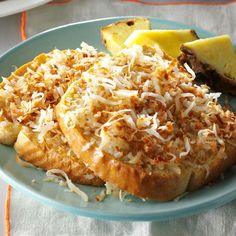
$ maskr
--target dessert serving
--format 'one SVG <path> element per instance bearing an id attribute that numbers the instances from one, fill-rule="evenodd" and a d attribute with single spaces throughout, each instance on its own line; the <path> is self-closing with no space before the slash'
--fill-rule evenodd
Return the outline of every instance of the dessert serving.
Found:
<path id="1" fill-rule="evenodd" d="M 32 61 L 19 68 L 8 78 L 3 78 L 0 91 L 1 115 L 1 124 L 0 141 L 4 144 L 13 144 L 18 155 L 24 160 L 34 165 L 45 170 L 55 169 L 60 169 L 66 172 L 73 181 L 85 184 L 102 185 L 103 181 L 94 176 L 92 172 L 86 168 L 84 164 L 78 159 L 68 145 L 66 140 L 58 125 L 54 112 L 54 108 L 66 90 L 69 84 L 85 70 L 86 70 L 103 54 L 91 54 L 86 44 L 81 50 L 69 50 L 63 51 L 55 50 L 47 54 L 42 54 L 38 56 Z"/>
<path id="2" fill-rule="evenodd" d="M 47 171 L 47 175 L 52 179 L 63 178 L 71 191 L 76 192 L 87 202 L 86 194 L 79 190 L 71 181 L 90 185 L 100 186 L 105 184 L 108 193 L 116 190 L 121 194 L 126 193 L 145 199 L 152 199 L 162 201 L 172 200 L 187 192 L 195 190 L 213 181 L 236 163 L 236 116 L 234 112 L 219 104 L 218 99 L 221 94 L 219 89 L 232 93 L 233 89 L 226 89 L 234 86 L 235 77 L 234 72 L 236 66 L 232 61 L 235 53 L 231 41 L 225 39 L 229 36 L 221 36 L 224 40 L 216 38 L 200 39 L 193 29 L 163 30 L 150 30 L 150 22 L 145 18 L 135 18 L 102 27 L 101 32 L 103 41 L 109 53 L 99 52 L 92 46 L 82 42 L 81 49 L 55 50 L 46 54 L 42 54 L 18 69 L 8 78 L 4 78 L 0 90 L 1 123 L 0 143 L 14 145 L 18 157 L 18 162 L 24 161 Z M 212 81 L 220 81 L 221 86 L 216 86 L 217 91 L 210 91 L 209 85 L 196 83 L 196 77 L 209 84 L 209 75 Z M 219 42 L 227 49 L 211 57 L 213 50 L 217 48 Z M 209 74 L 207 68 L 214 68 L 215 73 Z M 198 70 L 199 63 L 203 69 Z M 104 199 L 100 196 L 99 201 Z"/>
<path id="3" fill-rule="evenodd" d="M 81 78 L 72 83 L 57 106 L 56 111 L 59 124 L 71 147 L 80 159 L 100 178 L 129 193 L 147 199 L 170 200 L 175 198 L 186 191 L 192 191 L 209 182 L 234 163 L 236 152 L 235 144 L 236 138 L 236 117 L 233 112 L 223 110 L 217 102 L 220 93 L 209 93 L 206 85 L 199 86 L 194 83 L 194 74 L 188 66 L 183 67 L 174 59 L 166 58 L 161 50 L 138 46 L 134 46 L 122 51 L 114 57 L 108 55 L 97 62 L 86 72 L 82 74 Z"/>

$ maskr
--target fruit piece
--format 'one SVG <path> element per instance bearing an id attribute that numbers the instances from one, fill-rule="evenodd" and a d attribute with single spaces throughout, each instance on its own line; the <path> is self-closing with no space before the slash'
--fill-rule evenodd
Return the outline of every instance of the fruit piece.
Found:
<path id="1" fill-rule="evenodd" d="M 157 45 L 164 51 L 169 55 L 173 57 L 177 57 L 181 54 L 180 47 L 182 43 L 193 41 L 199 38 L 194 30 L 186 29 L 188 30 L 137 30 L 132 33 L 127 39 L 124 44 L 129 47 L 135 44 L 142 45 L 154 46 Z"/>
<path id="2" fill-rule="evenodd" d="M 236 54 L 229 36 L 227 35 L 223 35 L 221 36 L 204 39 L 200 39 L 193 42 L 186 43 L 182 45 L 181 49 L 183 53 L 179 59 L 182 63 L 187 62 L 192 68 L 196 73 L 200 73 L 201 77 L 206 80 L 210 86 L 214 88 L 229 92 L 236 95 Z"/>
<path id="3" fill-rule="evenodd" d="M 140 29 L 150 29 L 150 22 L 147 18 L 143 18 L 139 17 L 141 18 L 135 18 L 121 21 L 111 24 L 108 25 L 101 28 L 101 34 L 103 42 L 107 50 L 113 55 L 117 53 L 124 48 L 125 48 L 124 42 L 129 36 L 133 31 Z"/>

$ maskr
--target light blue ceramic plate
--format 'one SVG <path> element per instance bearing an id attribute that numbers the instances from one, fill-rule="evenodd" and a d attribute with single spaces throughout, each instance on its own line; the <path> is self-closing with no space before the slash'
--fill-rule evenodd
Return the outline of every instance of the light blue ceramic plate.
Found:
<path id="1" fill-rule="evenodd" d="M 129 220 L 136 221 L 149 221 L 154 220 L 158 221 L 163 220 L 181 217 L 194 214 L 208 210 L 208 209 L 218 207 L 236 198 L 236 167 L 226 173 L 225 179 L 211 187 L 205 187 L 195 192 L 189 194 L 177 202 L 175 201 L 162 203 L 153 201 L 144 202 L 138 199 L 133 198 L 133 202 L 122 202 L 112 197 L 107 198 L 104 202 L 99 203 L 94 200 L 94 196 L 100 192 L 101 188 L 85 186 L 81 186 L 81 189 L 88 193 L 90 197 L 90 202 L 86 203 L 81 200 L 78 196 L 72 193 L 64 192 L 65 188 L 53 183 L 42 182 L 45 176 L 44 172 L 35 169 L 20 167 L 15 161 L 15 151 L 10 147 L 0 145 L 0 177 L 17 189 L 44 203 L 61 210 L 70 212 L 76 214 L 100 219 L 125 221 Z M 104 50 L 100 37 L 100 27 L 124 18 L 115 18 L 103 19 L 73 24 L 53 29 L 35 36 L 13 48 L 0 58 L 0 76 L 8 76 L 10 72 L 14 70 L 13 66 L 19 66 L 30 60 L 41 52 L 47 52 L 55 48 L 63 49 L 79 47 L 81 42 L 84 41 L 96 47 L 100 50 Z M 153 28 L 164 29 L 194 28 L 201 38 L 208 37 L 213 35 L 213 34 L 199 28 L 187 26 L 183 24 L 154 18 L 150 18 Z M 36 179 L 37 183 L 31 183 L 32 179 Z"/>

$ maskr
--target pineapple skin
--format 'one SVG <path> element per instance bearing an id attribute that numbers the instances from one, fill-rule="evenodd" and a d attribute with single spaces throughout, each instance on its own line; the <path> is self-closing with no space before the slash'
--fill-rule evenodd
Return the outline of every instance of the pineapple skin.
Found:
<path id="1" fill-rule="evenodd" d="M 229 36 L 224 35 L 207 39 L 203 39 L 190 43 L 183 44 L 181 47 L 182 54 L 178 58 L 181 64 L 188 63 L 190 67 L 194 70 L 197 75 L 197 77 L 203 81 L 209 86 L 215 90 L 225 92 L 236 96 L 236 54 L 234 50 L 231 42 Z M 195 44 L 197 45 L 195 48 Z"/>

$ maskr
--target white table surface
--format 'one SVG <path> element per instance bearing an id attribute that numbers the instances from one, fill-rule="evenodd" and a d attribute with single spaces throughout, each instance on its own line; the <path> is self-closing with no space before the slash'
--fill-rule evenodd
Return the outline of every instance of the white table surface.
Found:
<path id="1" fill-rule="evenodd" d="M 20 34 L 20 14 L 17 14 L 12 16 L 0 18 L 0 55 L 1 55 L 9 49 L 21 41 Z M 0 235 L 5 235 L 5 203 L 6 195 L 7 185 L 4 181 L 0 179 Z"/>

